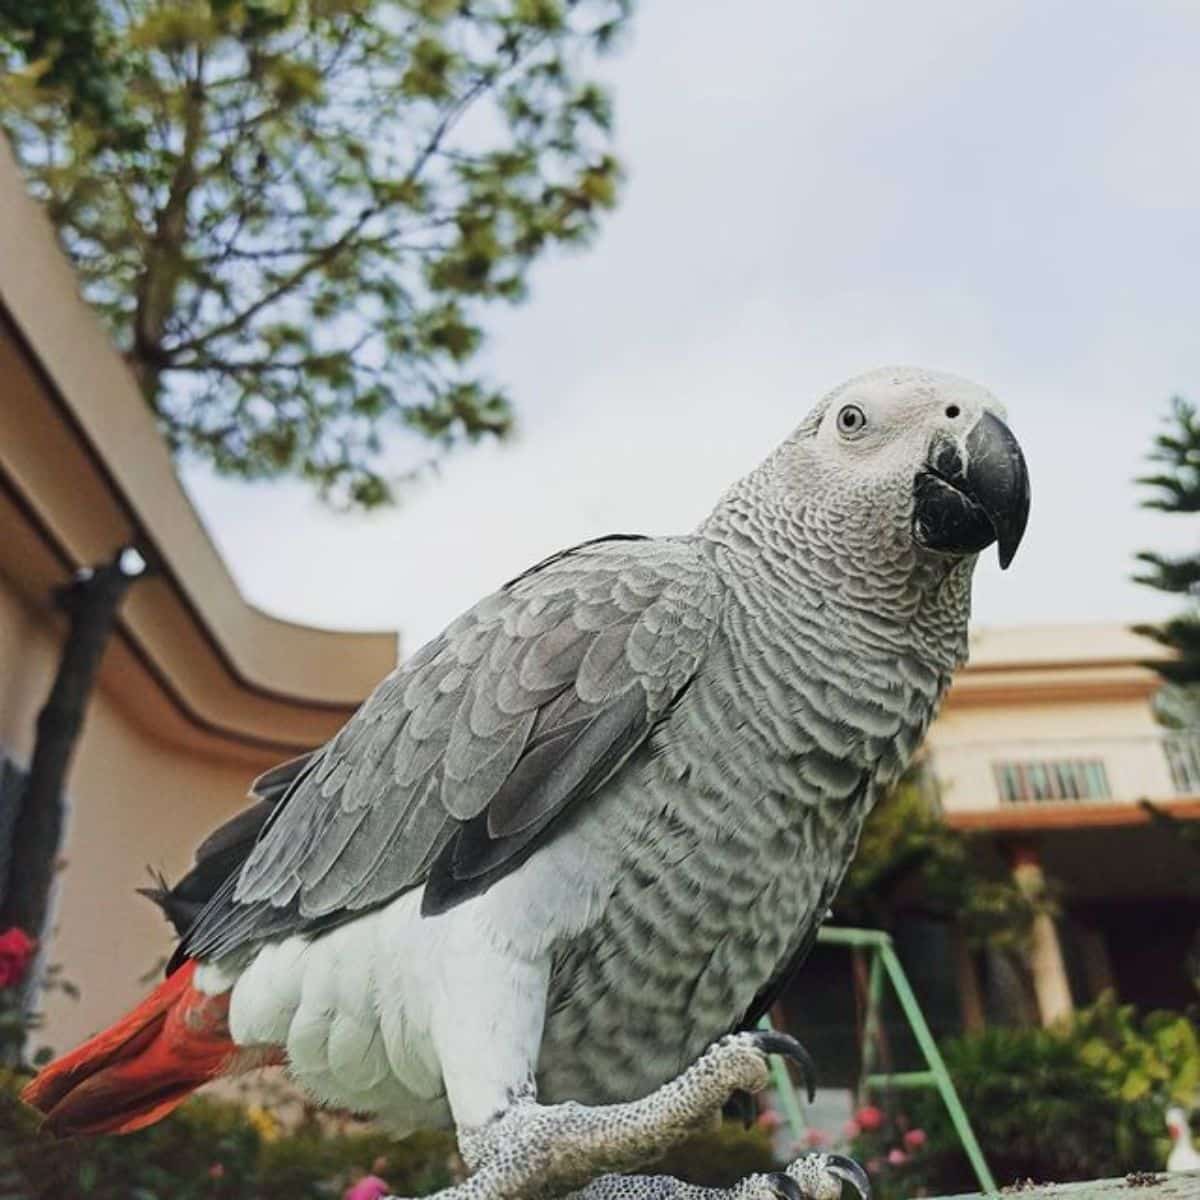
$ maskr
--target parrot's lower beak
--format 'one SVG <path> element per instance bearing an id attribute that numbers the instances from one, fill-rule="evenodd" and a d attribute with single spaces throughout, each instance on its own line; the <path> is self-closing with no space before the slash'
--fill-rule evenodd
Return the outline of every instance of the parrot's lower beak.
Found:
<path id="1" fill-rule="evenodd" d="M 1009 567 L 1026 529 L 1030 503 L 1030 484 L 1024 456 L 1008 425 L 986 410 L 961 444 L 943 434 L 934 439 L 926 465 L 917 474 L 914 486 L 913 537 L 919 544 L 931 550 L 954 554 L 977 553 L 997 541 L 1001 568 Z"/>

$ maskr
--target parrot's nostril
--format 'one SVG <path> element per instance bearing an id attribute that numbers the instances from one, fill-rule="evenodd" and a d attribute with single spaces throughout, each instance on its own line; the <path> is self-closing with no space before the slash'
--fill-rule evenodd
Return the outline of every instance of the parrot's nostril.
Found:
<path id="1" fill-rule="evenodd" d="M 957 418 L 960 414 L 960 408 L 956 405 L 949 405 L 945 411 L 945 414 L 948 418 L 953 419 Z"/>

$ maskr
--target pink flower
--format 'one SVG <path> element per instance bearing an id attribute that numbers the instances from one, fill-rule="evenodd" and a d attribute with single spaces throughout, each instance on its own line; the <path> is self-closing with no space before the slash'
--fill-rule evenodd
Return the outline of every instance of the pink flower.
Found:
<path id="1" fill-rule="evenodd" d="M 906 1162 L 908 1157 L 902 1149 L 898 1148 L 894 1148 L 887 1154 L 887 1161 L 894 1166 L 898 1166 L 902 1165 Z"/>
<path id="2" fill-rule="evenodd" d="M 7 988 L 20 982 L 26 972 L 36 944 L 23 930 L 15 926 L 0 934 L 0 988 Z"/>
<path id="3" fill-rule="evenodd" d="M 390 1190 L 387 1184 L 378 1176 L 371 1174 L 365 1176 L 352 1185 L 344 1194 L 343 1200 L 379 1200 L 383 1197 L 388 1195 Z"/>
<path id="4" fill-rule="evenodd" d="M 854 1119 L 863 1131 L 873 1131 L 879 1129 L 884 1121 L 884 1114 L 877 1106 L 866 1106 L 859 1109 Z"/>
<path id="5" fill-rule="evenodd" d="M 827 1145 L 831 1139 L 829 1134 L 823 1130 L 814 1128 L 808 1130 L 804 1139 L 807 1146 L 811 1148 L 818 1148 Z"/>
<path id="6" fill-rule="evenodd" d="M 765 1108 L 757 1117 L 755 1122 L 758 1127 L 770 1130 L 779 1127 L 782 1123 L 782 1118 L 778 1111 L 772 1108 Z"/>
<path id="7" fill-rule="evenodd" d="M 905 1132 L 903 1141 L 906 1147 L 910 1150 L 915 1150 L 925 1145 L 927 1141 L 927 1135 L 922 1129 L 914 1128 Z"/>
<path id="8" fill-rule="evenodd" d="M 225 1171 L 224 1164 L 217 1162 L 211 1165 L 208 1172 L 210 1178 L 214 1180 L 220 1180 L 224 1175 Z"/>
<path id="9" fill-rule="evenodd" d="M 878 1174 L 882 1169 L 884 1165 L 884 1159 L 877 1157 L 867 1160 L 866 1167 L 869 1174 Z"/>
<path id="10" fill-rule="evenodd" d="M 859 1136 L 862 1131 L 860 1126 L 855 1120 L 848 1120 L 842 1127 L 842 1134 L 844 1138 L 851 1140 Z"/>

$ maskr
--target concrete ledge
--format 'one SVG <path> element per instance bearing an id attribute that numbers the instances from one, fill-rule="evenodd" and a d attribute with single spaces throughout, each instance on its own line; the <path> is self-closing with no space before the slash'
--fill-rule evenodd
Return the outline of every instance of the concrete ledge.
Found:
<path id="1" fill-rule="evenodd" d="M 1022 1200 L 1200 1200 L 1200 1171 L 1178 1173 L 1140 1173 L 1120 1178 L 1095 1181 L 1041 1185 L 1032 1183 L 1009 1185 L 1001 1190 L 1001 1195 L 1018 1197 Z M 947 1200 L 985 1200 L 983 1193 L 971 1193 L 942 1199 Z"/>

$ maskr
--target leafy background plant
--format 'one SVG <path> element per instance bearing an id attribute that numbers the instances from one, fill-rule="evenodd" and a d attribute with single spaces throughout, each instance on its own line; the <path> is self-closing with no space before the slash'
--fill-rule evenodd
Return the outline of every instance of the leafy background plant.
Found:
<path id="1" fill-rule="evenodd" d="M 973 853 L 967 836 L 947 826 L 939 810 L 938 797 L 920 768 L 910 771 L 873 810 L 865 824 L 855 858 L 834 901 L 836 923 L 891 930 L 907 915 L 920 915 L 957 923 L 972 947 L 991 946 L 1016 952 L 1025 948 L 1036 914 L 1056 911 L 1052 890 L 1032 895 L 1021 889 L 1004 869 L 989 871 Z"/>
<path id="2" fill-rule="evenodd" d="M 1188 1015 L 1163 1011 L 1140 1016 L 1132 1005 L 1120 1005 L 1110 994 L 1076 1013 L 1072 1022 L 1048 1028 L 990 1028 L 980 1033 L 947 1041 L 941 1050 L 993 1172 L 1002 1184 L 1030 1178 L 1042 1183 L 1121 1176 L 1129 1172 L 1162 1170 L 1169 1147 L 1164 1122 L 1165 1109 L 1174 1102 L 1190 1109 L 1200 1097 L 1200 1036 Z M 927 1091 L 907 1098 L 909 1118 L 928 1133 L 926 1176 L 938 1195 L 974 1189 L 973 1176 L 938 1096 Z"/>
<path id="3" fill-rule="evenodd" d="M 391 500 L 395 478 L 420 465 L 417 449 L 506 434 L 514 421 L 510 399 L 472 365 L 484 337 L 478 316 L 485 305 L 523 297 L 531 264 L 550 247 L 585 244 L 616 197 L 619 169 L 610 147 L 611 101 L 587 71 L 597 55 L 612 46 L 629 13 L 627 0 L 0 0 L 0 119 L 33 191 L 57 228 L 86 296 L 104 317 L 173 449 L 243 478 L 300 477 L 337 503 L 368 508 Z"/>

